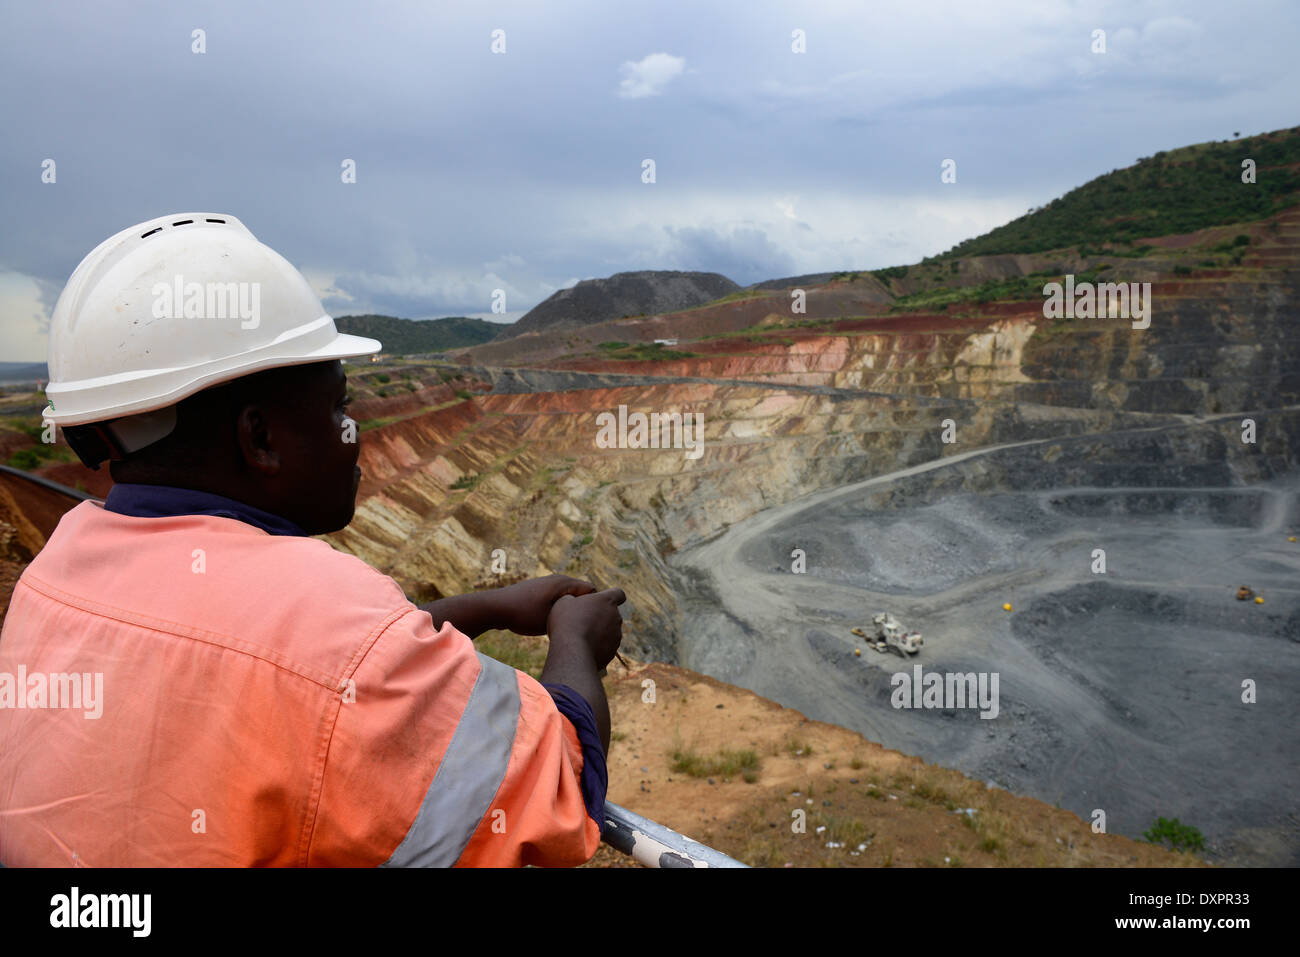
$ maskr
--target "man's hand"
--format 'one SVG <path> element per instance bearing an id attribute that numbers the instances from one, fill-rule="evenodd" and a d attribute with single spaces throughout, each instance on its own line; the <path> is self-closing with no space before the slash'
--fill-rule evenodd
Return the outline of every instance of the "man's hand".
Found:
<path id="1" fill-rule="evenodd" d="M 626 599 L 622 589 L 612 588 L 586 597 L 562 598 L 556 602 L 550 613 L 548 630 L 553 648 L 558 643 L 575 643 L 589 655 L 596 668 L 604 668 L 618 651 L 622 637 L 622 619 L 618 608 Z"/>
<path id="2" fill-rule="evenodd" d="M 580 695 L 591 705 L 604 752 L 608 754 L 610 735 L 610 717 L 608 704 L 599 673 L 617 652 L 622 636 L 622 621 L 618 606 L 625 601 L 624 592 L 616 587 L 600 592 L 574 597 L 562 596 L 554 604 L 549 617 L 548 630 L 550 641 L 547 658 L 541 674 L 541 683 L 565 685 Z"/>
<path id="3" fill-rule="evenodd" d="M 539 635 L 548 633 L 548 621 L 552 608 L 559 599 L 565 596 L 583 596 L 596 592 L 595 586 L 588 582 L 567 576 L 556 574 L 544 577 L 532 579 L 499 589 L 497 597 L 503 620 L 502 627 L 521 635 Z"/>

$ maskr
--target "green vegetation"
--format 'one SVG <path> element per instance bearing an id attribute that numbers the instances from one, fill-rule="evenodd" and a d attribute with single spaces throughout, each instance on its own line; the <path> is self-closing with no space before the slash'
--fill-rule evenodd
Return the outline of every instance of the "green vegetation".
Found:
<path id="1" fill-rule="evenodd" d="M 701 308 L 745 299 L 768 296 L 772 294 L 770 290 L 748 289 L 742 288 L 705 304 Z"/>
<path id="2" fill-rule="evenodd" d="M 1235 253 L 1241 251 L 1242 247 L 1248 246 L 1250 242 L 1249 236 L 1244 234 L 1238 234 L 1234 239 L 1220 243 L 1210 248 L 1210 252 L 1220 252 Z"/>
<path id="3" fill-rule="evenodd" d="M 1126 258 L 1141 258 L 1145 256 L 1155 247 L 1149 244 L 1142 244 L 1134 247 L 1130 241 L 1125 241 L 1123 246 L 1118 249 L 1105 249 L 1095 253 L 1091 252 L 1085 253 L 1080 249 L 1081 254 L 1086 255 L 1103 254 Z"/>
<path id="4" fill-rule="evenodd" d="M 1102 247 L 1111 242 L 1130 243 L 1138 238 L 1185 233 L 1217 225 L 1261 220 L 1300 199 L 1300 127 L 1231 142 L 1198 144 L 1140 159 L 1135 165 L 1103 175 L 1035 211 L 976 238 L 961 243 L 934 259 L 1009 253 L 1033 253 L 1079 245 Z M 1242 161 L 1248 158 L 1256 162 L 1256 183 L 1242 183 Z"/>
<path id="5" fill-rule="evenodd" d="M 374 379 L 381 384 L 387 384 L 391 381 L 391 377 L 385 373 L 379 373 L 374 376 Z"/>
<path id="6" fill-rule="evenodd" d="M 891 306 L 891 311 L 943 310 L 952 303 L 983 303 L 1001 300 L 1023 300 L 1042 296 L 1043 279 L 1037 274 L 1028 276 L 989 280 L 979 285 L 951 288 L 940 287 L 904 296 L 898 297 Z M 1095 271 L 1076 275 L 1077 282 L 1095 277 Z"/>
<path id="7" fill-rule="evenodd" d="M 729 777 L 742 774 L 747 782 L 754 783 L 761 768 L 760 760 L 755 750 L 719 750 L 714 757 L 705 757 L 694 751 L 678 746 L 670 755 L 672 761 L 671 770 L 678 773 L 684 773 L 691 777 L 704 778 L 719 776 Z"/>
<path id="8" fill-rule="evenodd" d="M 382 343 L 384 354 L 396 355 L 441 352 L 469 347 L 492 340 L 510 326 L 467 317 L 451 317 L 427 320 L 409 320 L 396 317 L 373 314 L 337 317 L 335 323 L 340 332 L 377 339 Z"/>
<path id="9" fill-rule="evenodd" d="M 864 275 L 873 276 L 880 281 L 887 284 L 889 280 L 906 278 L 910 267 L 904 265 L 884 268 L 871 271 L 863 271 L 841 272 L 832 276 L 832 281 L 844 280 L 850 282 L 856 281 Z"/>
<path id="10" fill-rule="evenodd" d="M 850 848 L 854 848 L 859 844 L 869 842 L 874 835 L 868 831 L 866 826 L 862 821 L 855 818 L 831 816 L 820 818 L 820 823 L 824 825 L 827 829 L 824 836 L 828 841 L 833 841 Z"/>
<path id="11" fill-rule="evenodd" d="M 75 454 L 68 447 L 53 443 L 43 442 L 44 426 L 40 424 L 32 424 L 22 419 L 9 419 L 6 424 L 24 433 L 35 443 L 34 447 L 18 450 L 10 455 L 6 463 L 10 467 L 31 471 L 49 462 L 68 462 L 76 460 Z"/>
<path id="12" fill-rule="evenodd" d="M 25 449 L 14 453 L 8 459 L 6 464 L 11 467 L 26 470 L 32 470 L 39 467 L 42 462 L 33 449 Z"/>
<path id="13" fill-rule="evenodd" d="M 474 640 L 475 649 L 518 670 L 523 671 L 535 679 L 540 679 L 547 655 L 547 646 L 544 639 L 519 636 L 507 631 L 492 630 L 484 633 Z"/>
<path id="14" fill-rule="evenodd" d="M 1152 827 L 1143 834 L 1143 840 L 1149 843 L 1167 846 L 1176 851 L 1203 851 L 1205 846 L 1204 837 L 1197 827 L 1182 824 L 1178 818 L 1170 819 L 1158 817 Z"/>
<path id="15" fill-rule="evenodd" d="M 597 348 L 606 354 L 607 358 L 622 361 L 636 360 L 645 361 L 661 361 L 696 357 L 696 353 L 668 349 L 660 343 L 639 343 L 633 344 L 617 341 L 606 341 L 598 344 Z"/>
<path id="16" fill-rule="evenodd" d="M 909 266 L 897 266 L 876 270 L 872 274 L 878 279 L 884 282 L 894 279 L 901 279 L 907 277 Z"/>
<path id="17" fill-rule="evenodd" d="M 456 490 L 473 489 L 478 485 L 482 478 L 480 474 L 474 474 L 466 473 L 458 478 L 452 483 L 451 488 Z"/>
<path id="18" fill-rule="evenodd" d="M 465 389 L 459 389 L 455 391 L 455 395 L 462 400 L 468 400 L 474 398 L 474 393 Z"/>

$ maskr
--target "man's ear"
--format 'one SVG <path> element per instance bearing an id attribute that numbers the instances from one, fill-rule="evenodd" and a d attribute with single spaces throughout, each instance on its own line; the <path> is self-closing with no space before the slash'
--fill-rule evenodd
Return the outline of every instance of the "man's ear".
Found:
<path id="1" fill-rule="evenodd" d="M 276 475 L 280 470 L 281 465 L 278 451 L 273 447 L 273 437 L 269 418 L 261 407 L 255 404 L 248 404 L 241 408 L 236 421 L 236 437 L 242 456 L 249 467 L 258 472 L 268 475 Z"/>

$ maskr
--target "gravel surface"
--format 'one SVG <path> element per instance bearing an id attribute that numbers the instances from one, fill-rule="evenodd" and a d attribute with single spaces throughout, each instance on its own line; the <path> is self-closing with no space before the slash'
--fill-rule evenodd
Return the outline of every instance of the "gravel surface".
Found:
<path id="1" fill-rule="evenodd" d="M 771 509 L 673 558 L 685 582 L 682 665 L 753 690 L 813 718 L 850 728 L 881 744 L 1071 810 L 1087 821 L 1103 809 L 1108 830 L 1137 837 L 1161 815 L 1196 826 L 1206 835 L 1211 859 L 1242 864 L 1300 865 L 1300 695 L 1300 542 L 1299 478 L 1244 488 L 1204 483 L 1227 472 L 1212 464 L 1129 472 L 1111 462 L 1090 477 L 1106 487 L 1051 485 L 1052 476 L 1089 479 L 1087 468 L 1046 473 L 1026 461 L 1024 489 L 977 494 L 952 492 L 952 473 L 992 467 L 981 461 L 1023 457 L 1029 451 L 1019 444 L 950 457 Z M 898 708 L 891 705 L 892 675 L 922 672 L 999 674 L 998 717 L 982 719 L 977 707 Z M 879 654 L 849 632 L 855 626 L 871 632 L 871 615 L 887 610 L 926 637 L 923 651 L 914 659 Z M 1263 605 L 1234 598 L 1243 583 L 1265 598 Z M 795 547 L 807 553 L 805 574 L 790 571 Z M 1257 703 L 1242 703 L 1243 682 L 1254 682 Z M 1105 550 L 1106 573 L 1093 572 L 1096 548 Z"/>

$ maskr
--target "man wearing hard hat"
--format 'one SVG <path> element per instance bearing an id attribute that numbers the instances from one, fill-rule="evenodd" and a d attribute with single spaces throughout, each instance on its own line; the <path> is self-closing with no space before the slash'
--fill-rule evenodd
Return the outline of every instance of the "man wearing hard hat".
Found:
<path id="1" fill-rule="evenodd" d="M 570 865 L 592 857 L 603 827 L 610 714 L 598 674 L 618 650 L 623 594 L 559 575 L 415 607 L 390 577 L 310 536 L 342 529 L 352 518 L 359 478 L 356 424 L 346 415 L 346 382 L 340 359 L 377 353 L 375 340 L 340 334 L 301 274 L 230 215 L 170 215 L 126 229 L 97 246 L 73 272 L 51 319 L 47 416 L 92 469 L 108 460 L 115 484 L 104 502 L 86 501 L 69 511 L 16 585 L 0 639 L 0 863 L 10 866 L 421 866 Z M 541 683 L 475 651 L 471 639 L 490 627 L 551 636 Z"/>

